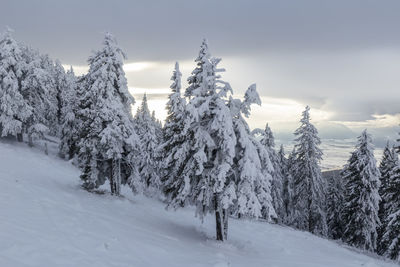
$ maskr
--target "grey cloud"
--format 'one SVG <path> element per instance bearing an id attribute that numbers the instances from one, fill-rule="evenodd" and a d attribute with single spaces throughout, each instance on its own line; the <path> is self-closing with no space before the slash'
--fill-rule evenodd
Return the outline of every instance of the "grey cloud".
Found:
<path id="1" fill-rule="evenodd" d="M 306 105 L 335 112 L 333 120 L 369 120 L 373 114 L 399 113 L 400 57 L 400 37 L 398 33 L 400 1 L 348 0 L 327 1 L 313 0 L 294 1 L 240 0 L 198 1 L 176 0 L 141 1 L 75 0 L 64 1 L 44 0 L 39 1 L 25 0 L 4 0 L 0 10 L 0 27 L 9 26 L 14 29 L 16 38 L 68 64 L 84 65 L 92 49 L 99 48 L 104 31 L 113 32 L 128 55 L 129 61 L 154 61 L 171 62 L 170 67 L 149 69 L 145 72 L 127 73 L 130 86 L 146 88 L 168 88 L 174 60 L 193 61 L 197 54 L 200 41 L 204 37 L 209 38 L 212 55 L 223 57 L 221 65 L 228 70 L 222 77 L 231 83 L 236 93 L 241 96 L 249 84 L 256 82 L 261 95 L 266 96 L 294 99 Z M 184 78 L 190 73 L 191 69 L 183 69 Z"/>
<path id="2" fill-rule="evenodd" d="M 84 62 L 92 48 L 95 48 L 101 38 L 101 32 L 108 30 L 114 32 L 132 60 L 171 60 L 192 58 L 201 38 L 206 37 L 212 40 L 215 51 L 222 56 L 256 54 L 263 51 L 285 51 L 290 50 L 309 51 L 320 50 L 324 51 L 382 47 L 399 47 L 400 37 L 397 33 L 400 20 L 398 13 L 400 2 L 393 0 L 383 2 L 370 0 L 347 1 L 343 0 L 331 1 L 308 0 L 300 1 L 235 1 L 225 0 L 215 1 L 209 0 L 200 2 L 179 0 L 163 1 L 137 1 L 75 0 L 63 1 L 43 0 L 39 1 L 21 0 L 3 0 L 0 13 L 0 25 L 8 25 L 16 29 L 18 38 L 63 60 L 68 60 L 75 64 Z"/>

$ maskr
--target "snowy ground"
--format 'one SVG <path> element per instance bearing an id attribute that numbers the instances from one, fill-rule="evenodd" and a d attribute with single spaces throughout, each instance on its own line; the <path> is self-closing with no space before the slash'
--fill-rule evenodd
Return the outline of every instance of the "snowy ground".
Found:
<path id="1" fill-rule="evenodd" d="M 37 148 L 29 149 L 26 145 L 0 142 L 0 245 L 0 265 L 5 267 L 34 266 L 44 267 L 49 266 L 114 266 L 119 267 L 130 266 L 219 266 L 318 267 L 340 267 L 361 266 L 374 267 L 397 266 L 395 263 L 379 260 L 341 246 L 333 242 L 318 238 L 310 234 L 275 225 L 259 222 L 230 220 L 229 241 L 223 244 L 214 241 L 214 222 L 212 217 L 208 217 L 202 225 L 195 217 L 192 209 L 173 211 L 166 211 L 164 205 L 158 201 L 136 196 L 125 190 L 125 198 L 121 198 L 87 193 L 79 187 L 78 170 L 69 163 L 57 158 L 53 155 L 47 156 Z"/>

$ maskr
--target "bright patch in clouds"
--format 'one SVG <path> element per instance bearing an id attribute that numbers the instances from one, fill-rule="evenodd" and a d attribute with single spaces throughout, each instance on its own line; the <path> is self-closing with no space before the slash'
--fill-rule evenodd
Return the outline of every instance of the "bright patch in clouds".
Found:
<path id="1" fill-rule="evenodd" d="M 149 68 L 157 64 L 154 62 L 132 62 L 134 63 L 130 63 L 124 64 L 123 68 L 125 72 L 133 72 L 142 71 Z"/>
<path id="2" fill-rule="evenodd" d="M 301 103 L 291 99 L 277 98 L 265 97 L 261 97 L 262 102 L 261 106 L 256 105 L 252 105 L 252 110 L 249 122 L 252 127 L 260 128 L 264 128 L 267 122 L 274 128 L 281 130 L 288 131 L 293 131 L 297 125 L 302 113 L 305 109 L 305 105 Z M 312 108 L 310 114 L 311 112 L 312 121 L 316 122 L 328 120 L 332 113 L 330 112 L 315 108 Z"/>
<path id="3" fill-rule="evenodd" d="M 157 65 L 157 63 L 155 62 L 133 62 L 129 63 L 125 63 L 123 67 L 123 68 L 126 73 L 133 72 L 137 72 L 145 70 L 153 67 Z M 89 66 L 76 65 L 72 65 L 72 66 L 76 75 L 82 75 L 87 73 L 89 69 Z M 63 64 L 64 69 L 68 70 L 71 66 L 71 65 Z"/>
<path id="4" fill-rule="evenodd" d="M 397 126 L 400 122 L 400 113 L 398 114 L 392 115 L 388 114 L 380 115 L 373 115 L 374 119 L 363 121 L 353 121 L 345 122 L 347 121 L 341 122 L 341 123 L 351 128 L 380 128 Z"/>
<path id="5" fill-rule="evenodd" d="M 133 95 L 142 95 L 146 93 L 148 95 L 167 95 L 171 93 L 171 89 L 167 88 L 137 88 L 129 87 L 129 92 Z"/>

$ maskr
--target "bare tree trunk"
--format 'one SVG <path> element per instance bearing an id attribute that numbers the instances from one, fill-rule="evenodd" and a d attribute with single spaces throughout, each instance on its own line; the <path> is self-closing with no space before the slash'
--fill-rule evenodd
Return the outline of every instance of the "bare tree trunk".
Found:
<path id="1" fill-rule="evenodd" d="M 115 187 L 114 177 L 113 166 L 113 160 L 109 160 L 108 163 L 109 161 L 109 173 L 110 171 L 109 175 L 110 185 L 111 194 L 114 195 L 116 190 Z"/>
<path id="2" fill-rule="evenodd" d="M 113 160 L 113 164 L 112 168 L 113 170 L 113 179 L 115 186 L 114 184 L 115 191 L 115 195 L 119 196 L 120 194 L 121 175 L 120 170 L 120 159 L 116 159 L 118 160 Z"/>
<path id="3" fill-rule="evenodd" d="M 120 160 L 118 159 L 116 160 L 110 160 L 110 184 L 112 196 L 113 195 L 119 196 L 120 194 L 121 175 L 120 172 Z"/>
<path id="4" fill-rule="evenodd" d="M 68 157 L 69 160 L 73 158 L 75 153 L 75 145 L 74 144 L 70 146 L 72 147 L 69 148 L 69 153 L 68 151 L 69 159 Z"/>
<path id="5" fill-rule="evenodd" d="M 23 134 L 22 133 L 18 133 L 17 136 L 17 141 L 19 142 L 23 142 Z"/>
<path id="6" fill-rule="evenodd" d="M 223 209 L 223 228 L 224 240 L 227 240 L 228 234 L 228 218 L 229 216 L 228 211 L 227 209 Z"/>
<path id="7" fill-rule="evenodd" d="M 311 182 L 309 182 L 308 189 L 308 194 L 309 192 L 308 199 L 308 229 L 310 233 L 313 233 L 314 228 L 313 221 L 311 206 L 312 206 L 312 201 L 311 197 L 312 195 Z"/>
<path id="8" fill-rule="evenodd" d="M 217 195 L 216 193 L 214 199 L 215 206 L 215 210 L 216 226 L 216 240 L 219 241 L 224 241 L 224 236 L 222 212 L 221 212 Z"/>
<path id="9" fill-rule="evenodd" d="M 29 134 L 28 137 L 28 145 L 31 147 L 33 147 L 33 139 L 31 134 Z"/>

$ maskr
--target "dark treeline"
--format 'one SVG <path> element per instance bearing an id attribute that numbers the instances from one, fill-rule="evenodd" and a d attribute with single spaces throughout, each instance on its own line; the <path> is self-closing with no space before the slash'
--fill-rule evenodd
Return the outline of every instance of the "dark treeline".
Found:
<path id="1" fill-rule="evenodd" d="M 232 87 L 221 78 L 220 59 L 211 56 L 207 42 L 203 41 L 191 75 L 187 79 L 189 86 L 182 91 L 181 73 L 177 62 L 172 75 L 171 93 L 166 106 L 168 115 L 163 125 L 148 108 L 146 94 L 134 117 L 131 110 L 135 100 L 128 91 L 123 65 L 125 55 L 111 34 L 106 34 L 101 48 L 88 57 L 89 72 L 77 78 L 72 69 L 65 71 L 60 62 L 52 60 L 47 56 L 16 42 L 8 31 L 2 35 L 0 43 L 0 128 L 2 136 L 13 136 L 22 143 L 25 138 L 31 147 L 35 140 L 50 135 L 60 139 L 59 155 L 72 160 L 81 170 L 82 187 L 89 191 L 95 190 L 108 181 L 112 195 L 120 195 L 121 185 L 127 185 L 136 193 L 161 196 L 172 209 L 190 205 L 196 207 L 196 215 L 202 218 L 211 212 L 216 218 L 216 240 L 226 240 L 228 235 L 228 218 L 260 218 L 266 221 L 283 224 L 321 236 L 337 239 L 364 250 L 373 251 L 399 261 L 400 249 L 400 168 L 398 157 L 400 148 L 387 145 L 379 167 L 374 157 L 371 137 L 365 130 L 360 136 L 354 151 L 340 174 L 327 179 L 322 175 L 320 164 L 323 156 L 317 130 L 311 122 L 309 106 L 302 113 L 299 127 L 295 132 L 295 147 L 287 157 L 282 146 L 276 149 L 273 134 L 269 126 L 251 131 L 247 121 L 253 104 L 262 105 L 255 84 L 250 85 L 242 99 L 234 98 Z"/>

